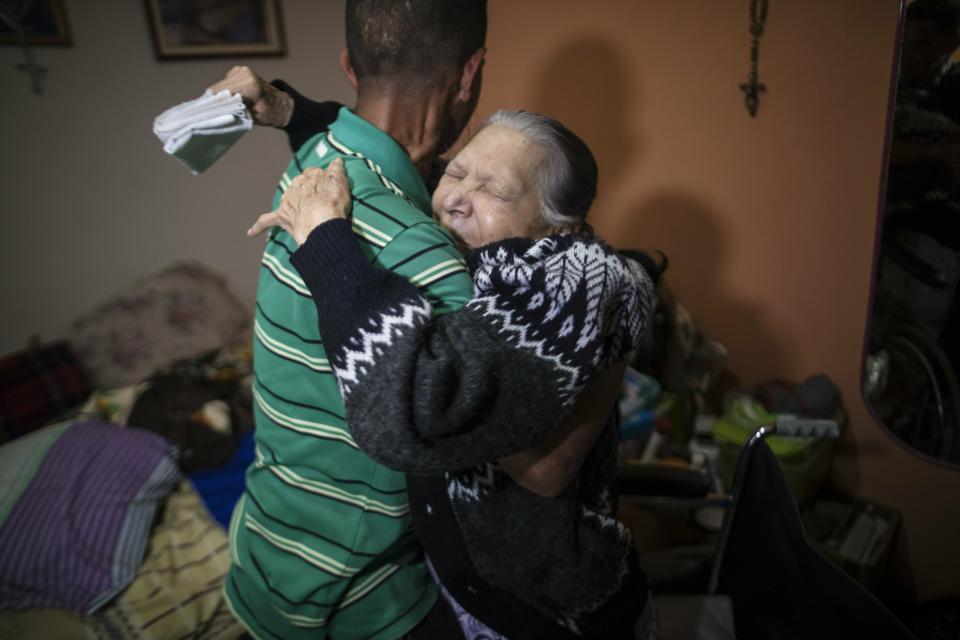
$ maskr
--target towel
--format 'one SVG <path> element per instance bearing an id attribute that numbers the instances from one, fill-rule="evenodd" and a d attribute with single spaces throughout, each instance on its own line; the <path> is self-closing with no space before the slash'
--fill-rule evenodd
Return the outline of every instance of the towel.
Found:
<path id="1" fill-rule="evenodd" d="M 253 126 L 253 121 L 239 94 L 232 94 L 226 90 L 215 93 L 208 89 L 201 97 L 175 106 L 165 111 L 154 120 L 153 130 L 163 144 L 165 151 L 175 157 L 196 175 L 207 169 Z"/>

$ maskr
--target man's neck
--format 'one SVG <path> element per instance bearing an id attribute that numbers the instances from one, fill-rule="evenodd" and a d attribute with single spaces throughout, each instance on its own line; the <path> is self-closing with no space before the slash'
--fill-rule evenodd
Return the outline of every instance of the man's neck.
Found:
<path id="1" fill-rule="evenodd" d="M 441 150 L 439 149 L 447 107 L 444 96 L 437 91 L 432 95 L 410 97 L 390 92 L 361 92 L 354 110 L 357 115 L 391 136 L 407 153 L 425 181 L 433 164 Z"/>

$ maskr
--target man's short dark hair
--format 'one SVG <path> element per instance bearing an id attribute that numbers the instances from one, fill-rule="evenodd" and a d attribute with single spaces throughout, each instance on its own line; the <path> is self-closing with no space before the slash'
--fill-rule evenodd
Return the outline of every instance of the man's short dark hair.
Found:
<path id="1" fill-rule="evenodd" d="M 486 0 L 348 0 L 346 7 L 346 43 L 353 67 L 359 81 L 378 78 L 414 83 L 418 85 L 430 84 L 440 80 L 462 67 L 472 54 L 484 45 L 487 25 Z"/>
<path id="2" fill-rule="evenodd" d="M 960 0 L 916 0 L 907 7 L 906 16 L 907 21 L 929 21 L 935 23 L 939 32 L 945 36 L 955 36 L 960 34 Z"/>

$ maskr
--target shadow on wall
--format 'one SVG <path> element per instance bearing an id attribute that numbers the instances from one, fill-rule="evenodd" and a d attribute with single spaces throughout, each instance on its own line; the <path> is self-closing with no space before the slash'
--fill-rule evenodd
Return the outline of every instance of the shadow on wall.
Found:
<path id="1" fill-rule="evenodd" d="M 717 221 L 723 218 L 697 198 L 687 193 L 672 190 L 658 192 L 635 205 L 627 207 L 616 215 L 617 237 L 646 249 L 659 249 L 668 255 L 670 262 L 667 278 L 679 301 L 702 327 L 709 338 L 719 341 L 729 350 L 732 370 L 748 384 L 760 381 L 751 378 L 751 372 L 737 370 L 737 354 L 752 351 L 762 352 L 769 376 L 785 369 L 786 352 L 781 337 L 771 328 L 756 304 L 737 296 L 726 287 L 722 275 L 730 259 L 729 247 L 722 227 Z"/>
<path id="2" fill-rule="evenodd" d="M 532 103 L 535 110 L 555 118 L 582 137 L 595 154 L 600 170 L 598 208 L 602 212 L 605 235 L 618 246 L 661 250 L 669 256 L 671 266 L 667 277 L 680 302 L 704 328 L 710 338 L 720 341 L 730 350 L 732 365 L 736 368 L 737 354 L 752 350 L 762 350 L 769 373 L 782 370 L 786 355 L 783 343 L 764 319 L 756 306 L 725 289 L 721 275 L 729 257 L 718 215 L 693 195 L 679 189 L 662 190 L 636 204 L 611 208 L 605 205 L 617 191 L 629 190 L 646 148 L 645 136 L 637 131 L 642 118 L 642 97 L 638 99 L 637 76 L 607 39 L 588 37 L 571 41 L 560 48 L 547 61 L 535 86 Z M 684 167 L 678 166 L 673 174 L 682 186 Z"/>
<path id="3" fill-rule="evenodd" d="M 642 151 L 642 139 L 630 131 L 630 124 L 639 120 L 637 108 L 628 101 L 637 94 L 635 88 L 626 86 L 628 79 L 625 67 L 617 51 L 607 42 L 598 38 L 585 38 L 570 42 L 558 50 L 547 62 L 536 85 L 533 101 L 534 110 L 556 119 L 581 137 L 593 151 L 599 167 L 599 193 L 604 194 L 617 187 L 625 169 Z"/>

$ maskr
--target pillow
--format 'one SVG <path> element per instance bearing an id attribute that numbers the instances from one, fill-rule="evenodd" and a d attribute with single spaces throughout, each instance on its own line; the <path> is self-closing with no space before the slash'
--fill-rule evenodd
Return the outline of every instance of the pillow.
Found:
<path id="1" fill-rule="evenodd" d="M 0 467 L 17 464 L 14 455 L 31 462 L 24 470 L 30 483 L 14 492 L 0 491 L 7 509 L 0 516 L 0 609 L 57 608 L 90 615 L 128 586 L 140 566 L 158 503 L 166 498 L 180 477 L 176 462 L 176 450 L 161 436 L 141 430 L 88 420 L 63 429 L 38 431 L 36 447 L 29 447 L 18 441 L 0 449 Z"/>
<path id="2" fill-rule="evenodd" d="M 157 370 L 185 358 L 194 357 L 244 336 L 252 315 L 229 289 L 221 276 L 199 263 L 183 261 L 136 283 L 130 290 L 107 301 L 74 321 L 69 340 L 94 386 L 105 388 L 115 388 L 139 382 Z"/>

